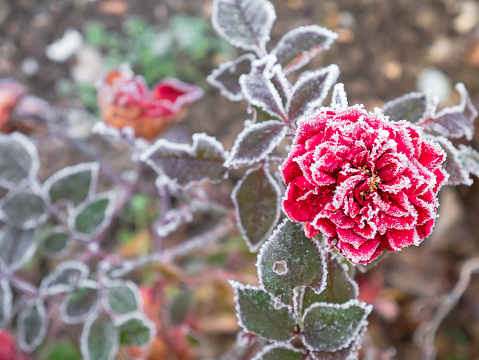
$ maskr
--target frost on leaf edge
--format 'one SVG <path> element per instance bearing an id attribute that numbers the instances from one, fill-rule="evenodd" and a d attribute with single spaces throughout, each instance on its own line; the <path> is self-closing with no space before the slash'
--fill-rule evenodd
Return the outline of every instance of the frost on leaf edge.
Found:
<path id="1" fill-rule="evenodd" d="M 100 301 L 100 286 L 97 282 L 92 280 L 87 279 L 77 284 L 76 289 L 85 288 L 96 289 L 98 293 L 95 302 L 87 312 L 79 316 L 73 317 L 67 314 L 67 309 L 69 301 L 73 294 L 70 294 L 63 299 L 59 307 L 61 319 L 67 324 L 73 325 L 78 324 L 86 320 L 89 316 L 97 314 Z"/>
<path id="2" fill-rule="evenodd" d="M 102 305 L 106 309 L 111 313 L 117 314 L 120 317 L 132 314 L 133 313 L 142 311 L 143 307 L 143 299 L 137 285 L 133 281 L 129 280 L 109 280 L 109 279 L 105 281 L 107 290 L 103 292 L 101 300 Z M 111 306 L 108 297 L 110 289 L 116 287 L 126 287 L 131 290 L 135 297 L 137 306 L 137 310 L 123 314 L 117 313 Z"/>
<path id="3" fill-rule="evenodd" d="M 0 281 L 0 285 L 1 291 L 3 295 L 2 303 L 3 307 L 2 311 L 4 316 L 3 321 L 0 322 L 0 328 L 4 328 L 9 323 L 11 319 L 11 315 L 13 295 L 11 288 L 7 279 L 1 277 Z"/>
<path id="4" fill-rule="evenodd" d="M 19 187 L 9 190 L 8 192 L 0 201 L 0 220 L 9 225 L 9 220 L 7 214 L 3 211 L 3 207 L 7 204 L 16 196 L 20 194 L 30 194 L 36 196 L 42 200 L 44 210 L 43 214 L 36 218 L 28 220 L 21 225 L 10 225 L 13 227 L 25 230 L 30 230 L 34 229 L 39 225 L 43 223 L 47 220 L 49 216 L 45 211 L 46 206 L 44 197 L 37 193 L 32 189 Z"/>
<path id="5" fill-rule="evenodd" d="M 85 320 L 80 338 L 80 350 L 82 354 L 84 360 L 97 360 L 91 358 L 88 349 L 88 340 L 90 333 L 90 329 L 93 324 L 98 318 L 97 314 L 91 313 Z M 119 336 L 118 332 L 116 328 L 114 328 L 115 334 L 114 333 L 113 345 L 108 356 L 106 360 L 114 360 L 117 354 L 119 346 Z"/>
<path id="6" fill-rule="evenodd" d="M 45 337 L 47 330 L 48 326 L 48 322 L 46 314 L 46 310 L 42 300 L 40 298 L 36 298 L 29 301 L 29 302 L 24 310 L 20 312 L 17 322 L 18 330 L 18 342 L 21 349 L 28 353 L 30 353 L 36 349 L 43 341 Z M 38 312 L 42 322 L 39 332 L 31 345 L 26 343 L 23 335 L 25 332 L 24 326 L 25 316 L 26 310 L 32 307 L 36 307 L 40 310 Z"/>
<path id="7" fill-rule="evenodd" d="M 306 354 L 300 349 L 296 348 L 288 342 L 277 342 L 275 343 L 264 346 L 257 354 L 256 352 L 255 356 L 250 360 L 262 360 L 264 355 L 267 355 L 271 350 L 278 349 L 282 349 L 289 350 L 295 352 L 299 354 Z"/>
<path id="8" fill-rule="evenodd" d="M 117 329 L 118 338 L 120 334 L 119 328 L 125 323 L 131 320 L 138 320 L 142 322 L 149 330 L 150 334 L 149 341 L 142 345 L 138 345 L 142 347 L 152 342 L 157 332 L 155 323 L 151 320 L 144 314 L 138 311 L 129 313 L 118 316 L 112 321 Z M 134 346 L 136 345 L 131 345 Z"/>
<path id="9" fill-rule="evenodd" d="M 89 269 L 87 265 L 79 261 L 73 260 L 63 262 L 56 266 L 55 270 L 42 280 L 40 285 L 39 290 L 42 295 L 50 296 L 58 294 L 63 292 L 67 292 L 72 291 L 75 287 L 75 285 L 71 285 L 59 284 L 50 286 L 53 281 L 65 270 L 70 269 L 77 269 L 80 273 L 80 277 L 77 283 L 82 283 L 87 277 L 89 273 Z"/>
<path id="10" fill-rule="evenodd" d="M 268 169 L 264 168 L 265 173 L 268 180 L 272 185 L 276 192 L 277 196 L 277 203 L 276 210 L 275 219 L 272 225 L 264 237 L 256 244 L 252 244 L 252 243 L 246 234 L 246 230 L 244 228 L 242 224 L 241 217 L 238 205 L 236 199 L 237 193 L 248 176 L 251 173 L 255 171 L 260 170 L 261 166 L 259 167 L 251 168 L 247 171 L 243 177 L 236 185 L 232 191 L 231 198 L 233 202 L 235 210 L 235 215 L 238 228 L 245 241 L 246 242 L 250 252 L 256 252 L 267 238 L 270 236 L 276 225 L 280 217 L 281 213 L 281 206 L 282 196 L 281 189 L 273 177 L 270 173 Z"/>

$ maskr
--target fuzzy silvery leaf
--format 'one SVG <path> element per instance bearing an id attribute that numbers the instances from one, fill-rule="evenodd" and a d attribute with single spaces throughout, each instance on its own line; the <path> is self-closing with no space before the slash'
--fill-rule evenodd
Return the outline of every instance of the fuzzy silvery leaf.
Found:
<path id="1" fill-rule="evenodd" d="M 105 297 L 104 301 L 107 308 L 118 315 L 122 315 L 140 310 L 141 306 L 140 294 L 137 286 L 134 282 L 130 281 L 115 281 L 108 285 L 107 291 L 105 293 Z"/>
<path id="2" fill-rule="evenodd" d="M 45 212 L 45 206 L 42 197 L 36 194 L 26 187 L 25 189 L 17 188 L 10 191 L 0 202 L 0 220 L 1 220 L 10 225 L 26 229 L 31 229 L 35 227 L 46 220 L 48 216 Z"/>
<path id="3" fill-rule="evenodd" d="M 446 154 L 446 158 L 443 164 L 444 168 L 449 175 L 447 182 L 448 185 L 455 185 L 464 184 L 469 186 L 472 185 L 473 181 L 470 177 L 469 172 L 466 167 L 464 163 L 459 150 L 446 138 L 442 136 L 433 137 L 434 141 L 440 144 Z"/>
<path id="4" fill-rule="evenodd" d="M 266 43 L 269 41 L 271 28 L 276 18 L 274 7 L 268 0 L 213 0 L 212 24 L 216 31 L 233 45 L 248 50 L 253 50 L 264 49 Z"/>
<path id="5" fill-rule="evenodd" d="M 85 322 L 80 339 L 80 348 L 84 360 L 112 360 L 116 357 L 118 350 L 119 335 L 111 317 L 105 313 L 98 314 L 91 314 Z"/>
<path id="6" fill-rule="evenodd" d="M 275 308 L 275 304 L 268 293 L 259 287 L 249 285 L 245 285 L 230 280 L 230 283 L 234 290 L 235 294 L 236 310 L 239 324 L 246 333 L 254 333 L 264 338 L 275 341 L 285 341 L 290 339 L 294 335 L 295 321 L 289 307 L 283 307 Z"/>
<path id="7" fill-rule="evenodd" d="M 456 88 L 461 96 L 461 101 L 459 105 L 445 108 L 431 118 L 425 119 L 418 124 L 428 130 L 447 137 L 457 138 L 464 137 L 468 140 L 472 140 L 474 132 L 474 125 L 473 123 L 478 114 L 477 110 L 472 103 L 468 93 L 465 87 L 462 83 L 457 83 Z"/>
<path id="8" fill-rule="evenodd" d="M 305 360 L 305 354 L 299 349 L 295 348 L 289 343 L 284 344 L 274 344 L 266 346 L 251 359 L 254 360 Z"/>
<path id="9" fill-rule="evenodd" d="M 5 327 L 8 323 L 10 321 L 12 308 L 12 291 L 10 287 L 9 283 L 6 279 L 2 278 L 0 281 L 0 329 Z"/>
<path id="10" fill-rule="evenodd" d="M 267 238 L 278 222 L 281 210 L 281 189 L 266 167 L 262 166 L 248 170 L 242 180 L 237 183 L 232 193 L 232 197 L 235 207 L 236 217 L 239 229 L 248 245 L 251 252 L 256 251 L 263 241 Z"/>
<path id="11" fill-rule="evenodd" d="M 307 309 L 303 317 L 303 329 L 302 336 L 303 342 L 309 350 L 328 351 L 328 352 L 337 351 L 346 348 L 360 336 L 363 328 L 367 322 L 367 318 L 373 307 L 357 300 L 351 300 L 343 304 L 316 303 Z"/>
<path id="12" fill-rule="evenodd" d="M 333 64 L 333 65 L 310 72 L 303 73 L 294 85 L 291 92 L 291 96 L 287 104 L 286 110 L 289 121 L 293 122 L 299 118 L 299 117 L 307 115 L 321 106 L 329 91 L 336 81 L 340 72 L 338 66 Z"/>
<path id="13" fill-rule="evenodd" d="M 88 265 L 78 261 L 67 261 L 59 264 L 52 273 L 43 279 L 40 285 L 40 293 L 44 295 L 55 295 L 61 293 L 73 291 L 78 284 L 86 279 L 89 273 Z"/>
<path id="14" fill-rule="evenodd" d="M 257 74 L 245 74 L 240 77 L 240 82 L 243 93 L 247 101 L 251 104 L 260 108 L 273 116 L 283 120 L 287 119 L 280 94 L 273 84 L 270 79 L 266 77 L 264 73 Z"/>
<path id="15" fill-rule="evenodd" d="M 216 69 L 207 77 L 207 81 L 212 85 L 219 89 L 220 89 L 222 95 L 226 96 L 231 101 L 239 101 L 244 98 L 240 87 L 239 79 L 241 75 L 250 73 L 251 69 L 251 64 L 255 57 L 253 54 L 244 54 L 235 60 L 226 62 L 220 65 L 218 69 Z"/>
<path id="16" fill-rule="evenodd" d="M 467 172 L 476 176 L 479 177 L 479 152 L 475 150 L 469 146 L 461 145 L 459 147 L 459 158 L 464 166 Z"/>
<path id="17" fill-rule="evenodd" d="M 262 160 L 276 148 L 286 135 L 287 127 L 284 123 L 273 120 L 251 124 L 245 127 L 243 131 L 238 136 L 230 153 L 228 158 L 225 163 L 225 167 L 234 167 L 253 164 Z"/>
<path id="18" fill-rule="evenodd" d="M 10 271 L 14 271 L 22 267 L 31 259 L 35 252 L 37 247 L 37 243 L 34 230 L 27 230 L 8 226 L 4 226 L 0 231 L 0 265 L 2 268 L 6 268 Z"/>
<path id="19" fill-rule="evenodd" d="M 115 197 L 113 192 L 104 192 L 90 198 L 78 206 L 75 210 L 70 212 L 69 217 L 69 226 L 76 231 L 79 237 L 85 240 L 89 240 L 93 236 L 105 228 L 111 220 L 115 206 Z"/>
<path id="20" fill-rule="evenodd" d="M 119 335 L 120 345 L 129 346 L 143 346 L 149 343 L 156 333 L 156 328 L 154 323 L 143 314 L 137 313 L 121 317 L 115 322 Z"/>
<path id="21" fill-rule="evenodd" d="M 328 29 L 315 25 L 299 27 L 286 33 L 278 43 L 271 53 L 277 57 L 278 62 L 283 68 L 286 74 L 296 70 L 307 64 L 315 55 L 324 50 L 328 50 L 333 42 L 337 39 L 338 34 Z"/>
<path id="22" fill-rule="evenodd" d="M 311 352 L 311 360 L 358 360 L 358 356 L 356 346 L 354 343 L 346 348 L 337 351 L 329 352 L 323 351 L 319 351 Z"/>
<path id="23" fill-rule="evenodd" d="M 82 163 L 77 165 L 67 167 L 57 172 L 44 182 L 43 189 L 44 193 L 48 195 L 50 202 L 54 203 L 60 200 L 70 201 L 74 206 L 79 204 L 88 197 L 93 195 L 95 192 L 97 183 L 99 168 L 99 163 Z"/>
<path id="24" fill-rule="evenodd" d="M 208 181 L 216 182 L 221 180 L 227 175 L 227 168 L 223 166 L 226 156 L 225 152 L 221 143 L 213 137 L 207 135 L 203 133 L 198 133 L 193 135 L 193 144 L 189 145 L 170 142 L 164 139 L 159 140 L 142 155 L 142 159 L 148 163 L 158 174 L 165 175 L 170 179 L 174 180 L 179 187 L 187 188 L 195 184 L 199 184 Z"/>
<path id="25" fill-rule="evenodd" d="M 290 304 L 293 294 L 293 290 L 299 286 L 307 286 L 312 288 L 315 292 L 319 293 L 324 289 L 327 272 L 324 257 L 324 253 L 320 250 L 320 246 L 315 239 L 310 239 L 305 236 L 302 224 L 286 219 L 283 222 L 268 239 L 261 248 L 257 264 L 259 280 L 264 289 L 284 304 Z"/>
<path id="26" fill-rule="evenodd" d="M 280 65 L 276 64 L 271 71 L 270 80 L 275 88 L 278 92 L 281 98 L 283 106 L 286 106 L 288 100 L 291 94 L 292 85 L 286 77 Z"/>
<path id="27" fill-rule="evenodd" d="M 71 243 L 70 239 L 70 235 L 61 227 L 56 227 L 47 233 L 43 238 L 43 249 L 46 254 L 50 256 L 60 257 L 64 255 L 69 249 Z"/>
<path id="28" fill-rule="evenodd" d="M 95 282 L 91 280 L 85 280 L 79 284 L 77 289 L 64 298 L 60 306 L 60 311 L 63 321 L 68 324 L 78 324 L 85 320 L 90 314 L 95 314 L 98 307 L 99 297 L 99 285 Z"/>
<path id="29" fill-rule="evenodd" d="M 391 120 L 406 120 L 414 124 L 424 118 L 431 106 L 431 98 L 428 93 L 412 92 L 390 101 L 383 105 L 382 110 L 385 115 L 389 116 Z"/>
<path id="30" fill-rule="evenodd" d="M 359 293 L 357 284 L 349 275 L 345 266 L 346 265 L 341 264 L 338 258 L 333 258 L 328 261 L 326 266 L 327 270 L 326 285 L 324 289 L 319 294 L 307 288 L 304 293 L 302 304 L 303 311 L 305 310 L 313 304 L 317 302 L 335 303 L 340 304 L 356 298 Z"/>
<path id="31" fill-rule="evenodd" d="M 347 95 L 344 88 L 344 84 L 340 83 L 334 85 L 332 94 L 331 99 L 331 103 L 330 107 L 334 109 L 341 110 L 345 110 L 348 106 L 348 104 Z"/>
<path id="32" fill-rule="evenodd" d="M 17 320 L 18 332 L 18 341 L 22 350 L 29 353 L 36 349 L 43 341 L 47 332 L 48 322 L 45 307 L 41 299 L 33 299 L 28 303 L 27 307 L 20 312 Z"/>
<path id="33" fill-rule="evenodd" d="M 36 176 L 40 165 L 38 154 L 36 147 L 26 136 L 17 132 L 9 134 L 0 134 L 0 184 L 8 188 L 16 187 L 20 183 L 30 177 Z"/>

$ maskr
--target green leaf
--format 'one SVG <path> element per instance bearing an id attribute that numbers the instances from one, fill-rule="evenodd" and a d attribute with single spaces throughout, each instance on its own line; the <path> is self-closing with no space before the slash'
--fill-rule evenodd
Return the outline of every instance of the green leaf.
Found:
<path id="1" fill-rule="evenodd" d="M 118 329 L 120 336 L 120 345 L 138 346 L 142 346 L 148 343 L 155 334 L 155 327 L 153 323 L 142 314 L 135 314 L 135 315 L 126 317 L 120 321 L 118 325 Z"/>
<path id="2" fill-rule="evenodd" d="M 232 199 L 235 205 L 236 215 L 238 226 L 251 251 L 255 251 L 268 236 L 277 224 L 280 215 L 281 205 L 281 191 L 278 185 L 266 167 L 262 167 L 250 169 L 236 186 L 232 193 Z"/>
<path id="3" fill-rule="evenodd" d="M 313 304 L 317 302 L 336 303 L 341 304 L 357 297 L 358 295 L 358 287 L 356 282 L 348 275 L 347 271 L 337 258 L 331 258 L 327 263 L 327 270 L 326 287 L 322 292 L 318 294 L 308 288 L 305 291 L 303 298 L 303 310 L 305 310 Z"/>
<path id="4" fill-rule="evenodd" d="M 103 193 L 98 195 L 87 203 L 77 209 L 72 215 L 70 219 L 75 230 L 80 233 L 90 235 L 98 231 L 110 220 L 114 206 L 114 199 L 111 193 Z"/>
<path id="5" fill-rule="evenodd" d="M 357 300 L 351 300 L 343 304 L 337 304 L 317 303 L 308 308 L 303 317 L 303 327 L 302 336 L 303 342 L 309 350 L 328 351 L 335 351 L 346 348 L 354 341 L 356 341 L 366 323 L 366 319 L 373 307 Z"/>
<path id="6" fill-rule="evenodd" d="M 5 267 L 12 271 L 16 270 L 24 266 L 33 256 L 37 247 L 37 243 L 34 230 L 25 230 L 13 227 L 5 226 L 0 230 L 0 268 Z"/>
<path id="7" fill-rule="evenodd" d="M 269 345 L 264 347 L 262 351 L 255 355 L 255 357 L 251 360 L 302 360 L 305 358 L 305 354 L 300 350 L 295 348 L 289 344 L 283 344 L 279 345 L 273 344 L 275 345 Z"/>
<path id="8" fill-rule="evenodd" d="M 77 346 L 72 343 L 71 341 L 67 340 L 62 340 L 55 343 L 52 348 L 50 352 L 46 357 L 45 360 L 82 360 L 81 354 L 79 352 Z"/>
<path id="9" fill-rule="evenodd" d="M 43 199 L 38 195 L 34 193 L 29 189 L 16 189 L 10 191 L 2 200 L 0 203 L 0 219 L 10 225 L 26 229 L 30 229 L 36 227 L 40 223 L 46 220 L 47 216 L 45 213 L 45 209 Z"/>
<path id="10" fill-rule="evenodd" d="M 65 249 L 67 249 L 69 237 L 69 235 L 63 231 L 53 231 L 46 236 L 43 241 L 44 250 L 49 254 L 52 255 L 62 254 Z"/>
<path id="11" fill-rule="evenodd" d="M 412 123 L 416 122 L 423 118 L 427 110 L 427 108 L 431 100 L 426 93 L 412 92 L 385 103 L 382 109 L 384 114 L 390 117 L 391 120 L 399 121 L 400 120 L 406 120 Z"/>
<path id="12" fill-rule="evenodd" d="M 325 266 L 324 255 L 315 239 L 310 239 L 305 236 L 302 224 L 286 219 L 270 237 L 268 241 L 261 248 L 257 263 L 259 280 L 262 286 L 270 293 L 284 304 L 290 304 L 294 289 L 299 286 L 310 286 L 315 292 L 319 293 L 324 289 L 325 283 L 325 279 L 327 272 Z"/>
<path id="13" fill-rule="evenodd" d="M 260 288 L 248 285 L 243 285 L 234 281 L 229 281 L 235 292 L 236 310 L 240 326 L 247 332 L 254 333 L 270 340 L 284 341 L 288 340 L 294 335 L 295 321 L 288 307 L 283 307 L 275 308 L 275 305 L 269 294 Z"/>
<path id="14" fill-rule="evenodd" d="M 106 298 L 109 308 L 119 315 L 128 314 L 126 313 L 134 312 L 139 310 L 139 291 L 137 287 L 133 282 L 129 281 L 121 281 L 114 283 L 108 287 Z"/>
<path id="15" fill-rule="evenodd" d="M 64 321 L 68 324 L 76 324 L 81 322 L 97 309 L 98 299 L 99 295 L 98 284 L 91 280 L 87 280 L 79 284 L 79 288 L 63 299 L 60 309 L 63 321 Z"/>
<path id="16" fill-rule="evenodd" d="M 18 325 L 18 339 L 21 349 L 27 352 L 31 352 L 37 348 L 43 341 L 47 332 L 48 322 L 45 307 L 41 299 L 40 298 L 30 300 L 26 308 L 21 311 L 18 317 L 17 323 Z"/>
<path id="17" fill-rule="evenodd" d="M 117 354 L 118 348 L 118 334 L 116 329 L 110 316 L 104 312 L 99 315 L 93 314 L 89 316 L 84 325 L 80 340 L 82 356 L 84 360 L 113 360 Z"/>
<path id="18" fill-rule="evenodd" d="M 0 278 L 0 328 L 4 328 L 10 320 L 12 307 L 12 301 L 13 297 L 11 288 L 8 281 L 4 278 Z"/>
<path id="19" fill-rule="evenodd" d="M 184 323 L 186 317 L 192 300 L 193 296 L 192 292 L 187 289 L 186 290 L 182 290 L 174 297 L 172 305 L 170 311 L 170 315 L 171 321 L 174 326 L 178 326 Z"/>

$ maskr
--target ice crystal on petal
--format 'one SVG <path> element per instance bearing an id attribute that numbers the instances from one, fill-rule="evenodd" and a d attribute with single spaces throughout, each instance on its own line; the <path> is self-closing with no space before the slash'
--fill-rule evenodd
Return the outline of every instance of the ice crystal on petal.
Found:
<path id="1" fill-rule="evenodd" d="M 430 234 L 436 218 L 437 192 L 446 181 L 447 175 L 441 165 L 445 158 L 445 154 L 438 144 L 425 137 L 419 128 L 405 121 L 391 122 L 377 108 L 375 113 L 369 113 L 358 105 L 344 109 L 324 108 L 313 116 L 299 120 L 297 133 L 290 154 L 281 168 L 287 188 L 283 205 L 285 211 L 292 220 L 305 223 L 306 234 L 311 237 L 320 232 L 324 233 L 331 248 L 336 248 L 353 263 L 367 263 L 378 257 L 384 250 L 397 251 L 411 244 L 417 245 Z"/>

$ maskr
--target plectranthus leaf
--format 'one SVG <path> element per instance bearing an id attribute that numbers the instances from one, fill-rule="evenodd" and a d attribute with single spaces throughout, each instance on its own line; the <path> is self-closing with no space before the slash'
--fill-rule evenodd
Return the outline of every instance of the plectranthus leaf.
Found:
<path id="1" fill-rule="evenodd" d="M 0 185 L 9 188 L 15 187 L 22 183 L 27 181 L 27 179 L 36 175 L 40 166 L 38 154 L 36 147 L 26 136 L 17 132 L 9 134 L 0 134 Z"/>
<path id="2" fill-rule="evenodd" d="M 37 247 L 37 243 L 34 230 L 26 230 L 14 227 L 4 226 L 0 231 L 0 267 L 9 269 L 11 272 L 21 268 L 31 259 L 35 252 Z"/>
<path id="3" fill-rule="evenodd" d="M 360 336 L 364 326 L 367 322 L 367 318 L 373 307 L 357 300 L 351 300 L 343 304 L 338 304 L 318 303 L 314 304 L 307 309 L 303 317 L 303 327 L 302 336 L 303 342 L 308 349 L 312 351 L 337 351 L 346 348 L 355 341 Z"/>
<path id="4" fill-rule="evenodd" d="M 262 160 L 276 148 L 286 135 L 287 127 L 284 123 L 273 120 L 248 125 L 244 129 L 238 136 L 226 162 L 224 166 L 233 167 L 253 164 Z"/>
<path id="5" fill-rule="evenodd" d="M 232 194 L 232 198 L 235 205 L 236 219 L 240 230 L 251 251 L 255 251 L 268 236 L 274 228 L 279 219 L 281 208 L 281 190 L 279 186 L 265 167 L 262 166 L 258 168 L 250 169 L 234 188 Z"/>
<path id="6" fill-rule="evenodd" d="M 89 315 L 97 312 L 99 297 L 99 285 L 95 282 L 91 280 L 84 280 L 78 284 L 78 288 L 68 296 L 64 298 L 60 306 L 60 311 L 63 321 L 69 324 L 77 324 L 85 320 Z"/>
<path id="7" fill-rule="evenodd" d="M 274 297 L 285 304 L 290 304 L 293 294 L 293 290 L 299 286 L 310 286 L 315 292 L 319 293 L 324 289 L 327 272 L 323 253 L 315 239 L 310 239 L 305 236 L 302 224 L 286 219 L 262 246 L 258 259 L 257 265 L 260 284 Z"/>
<path id="8" fill-rule="evenodd" d="M 71 202 L 73 205 L 77 205 L 87 198 L 95 193 L 98 177 L 99 167 L 99 163 L 83 163 L 76 165 L 67 167 L 57 172 L 44 182 L 43 187 L 44 193 L 48 195 L 50 202 L 54 203 L 60 200 Z"/>
<path id="9" fill-rule="evenodd" d="M 239 324 L 245 332 L 254 333 L 264 338 L 275 341 L 284 341 L 288 340 L 294 335 L 295 321 L 289 308 L 287 307 L 276 307 L 269 294 L 261 288 L 249 285 L 244 285 L 240 283 L 229 280 L 230 283 L 234 290 L 235 294 L 236 310 Z"/>
<path id="10" fill-rule="evenodd" d="M 248 50 L 263 50 L 270 37 L 270 33 L 272 25 L 276 18 L 276 16 L 273 5 L 268 0 L 213 0 L 212 24 L 216 31 L 233 45 Z"/>
<path id="11" fill-rule="evenodd" d="M 259 352 L 255 356 L 252 360 L 302 360 L 305 358 L 305 354 L 299 349 L 295 348 L 289 343 L 283 344 L 274 344 L 266 346 Z"/>
<path id="12" fill-rule="evenodd" d="M 31 352 L 37 348 L 43 341 L 45 337 L 48 325 L 48 320 L 47 320 L 45 307 L 41 299 L 34 299 L 30 301 L 25 309 L 21 311 L 18 317 L 18 341 L 22 350 L 26 352 Z"/>
<path id="13" fill-rule="evenodd" d="M 349 275 L 346 269 L 335 256 L 327 261 L 327 270 L 326 285 L 323 291 L 318 294 L 308 288 L 305 289 L 302 304 L 302 309 L 305 310 L 313 304 L 317 302 L 335 303 L 339 304 L 344 303 L 352 299 L 357 298 L 359 292 L 357 284 Z"/>
<path id="14" fill-rule="evenodd" d="M 90 240 L 95 235 L 102 231 L 110 222 L 115 208 L 115 197 L 113 192 L 104 192 L 90 198 L 71 211 L 69 217 L 69 226 L 76 231 L 78 237 L 84 240 Z"/>
<path id="15" fill-rule="evenodd" d="M 141 303 L 139 290 L 135 283 L 130 281 L 116 281 L 109 284 L 106 292 L 104 302 L 106 306 L 105 307 L 109 309 L 113 312 L 119 315 L 123 315 L 137 311 L 139 311 L 141 307 Z"/>
<path id="16" fill-rule="evenodd" d="M 258 74 L 245 74 L 240 77 L 240 82 L 243 93 L 247 101 L 253 105 L 259 107 L 271 115 L 280 119 L 286 120 L 287 119 L 280 94 L 276 89 L 270 79 L 266 77 L 264 73 L 260 73 Z"/>
<path id="17" fill-rule="evenodd" d="M 8 281 L 5 279 L 0 279 L 0 328 L 4 328 L 9 322 L 11 317 L 12 303 L 12 291 Z"/>
<path id="18" fill-rule="evenodd" d="M 333 64 L 327 67 L 319 69 L 315 71 L 303 73 L 293 87 L 291 92 L 291 96 L 286 106 L 287 116 L 290 122 L 295 122 L 299 117 L 307 115 L 321 106 L 330 89 L 336 81 L 340 72 L 338 66 Z"/>
<path id="19" fill-rule="evenodd" d="M 432 99 L 428 93 L 412 92 L 385 103 L 382 108 L 384 114 L 390 117 L 391 120 L 406 120 L 412 123 L 415 123 L 425 118 L 427 114 L 433 114 L 436 106 L 436 101 Z"/>
<path id="20" fill-rule="evenodd" d="M 144 315 L 139 313 L 128 315 L 118 318 L 115 324 L 119 333 L 120 345 L 133 346 L 143 346 L 149 343 L 150 341 L 156 333 L 156 329 L 155 324 Z"/>
<path id="21" fill-rule="evenodd" d="M 216 69 L 207 77 L 207 81 L 212 85 L 220 89 L 222 95 L 226 96 L 231 101 L 241 101 L 244 97 L 241 91 L 241 87 L 239 81 L 241 75 L 250 73 L 251 69 L 251 64 L 255 57 L 253 54 L 244 54 L 235 60 L 226 62 L 220 65 L 218 69 Z"/>
<path id="22" fill-rule="evenodd" d="M 330 107 L 337 110 L 343 110 L 348 108 L 348 104 L 347 95 L 344 88 L 344 84 L 340 83 L 334 85 L 332 94 L 331 99 L 331 103 Z"/>
<path id="23" fill-rule="evenodd" d="M 477 110 L 472 103 L 464 84 L 458 83 L 455 88 L 461 94 L 461 100 L 460 104 L 451 107 L 445 108 L 431 118 L 424 119 L 424 120 L 417 124 L 422 126 L 427 130 L 434 132 L 447 137 L 457 138 L 464 137 L 468 140 L 472 140 L 474 132 L 474 127 L 473 123 L 478 114 Z"/>
<path id="24" fill-rule="evenodd" d="M 45 212 L 45 206 L 42 197 L 34 193 L 31 189 L 25 188 L 17 188 L 10 191 L 0 202 L 0 220 L 1 220 L 10 225 L 26 229 L 32 229 L 47 219 L 47 215 Z"/>
<path id="25" fill-rule="evenodd" d="M 227 175 L 227 168 L 223 166 L 226 158 L 225 152 L 221 143 L 213 137 L 207 135 L 203 133 L 193 134 L 193 144 L 189 145 L 170 142 L 164 139 L 159 140 L 142 155 L 142 160 L 147 162 L 158 174 L 164 175 L 173 180 L 181 187 L 186 188 L 208 181 L 219 182 Z"/>
<path id="26" fill-rule="evenodd" d="M 61 227 L 55 227 L 47 232 L 43 238 L 43 250 L 48 256 L 61 257 L 65 255 L 68 251 L 72 242 L 70 239 L 70 235 Z"/>
<path id="27" fill-rule="evenodd" d="M 80 340 L 80 346 L 83 357 L 84 360 L 112 360 L 116 357 L 118 350 L 119 336 L 111 318 L 107 313 L 102 313 L 99 315 L 93 314 L 89 316 L 84 325 Z"/>
<path id="28" fill-rule="evenodd" d="M 52 273 L 43 279 L 40 285 L 40 294 L 49 296 L 73 291 L 75 286 L 76 286 L 87 278 L 89 271 L 87 264 L 77 261 L 67 261 L 59 264 Z"/>
<path id="29" fill-rule="evenodd" d="M 275 55 L 286 73 L 299 69 L 308 63 L 315 55 L 324 50 L 328 50 L 332 43 L 337 39 L 338 35 L 334 32 L 328 29 L 315 25 L 299 27 L 286 33 L 278 43 L 271 53 Z"/>

